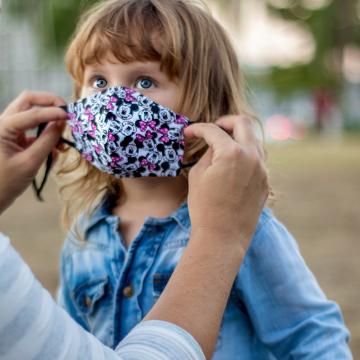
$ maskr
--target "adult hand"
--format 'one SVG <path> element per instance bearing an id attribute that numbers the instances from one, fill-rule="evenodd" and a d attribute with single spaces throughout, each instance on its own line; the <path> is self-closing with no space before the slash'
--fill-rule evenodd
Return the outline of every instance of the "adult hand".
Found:
<path id="1" fill-rule="evenodd" d="M 241 251 L 245 253 L 256 227 L 261 212 L 268 196 L 269 190 L 263 152 L 253 131 L 251 121 L 246 118 L 238 116 L 227 116 L 217 120 L 217 125 L 201 123 L 192 125 L 185 129 L 186 138 L 203 138 L 210 148 L 189 173 L 189 188 L 188 203 L 193 232 L 203 232 L 207 234 L 219 234 L 223 246 L 228 242 L 231 249 L 237 242 L 241 247 Z"/>
<path id="2" fill-rule="evenodd" d="M 65 111 L 58 107 L 65 104 L 64 100 L 54 95 L 48 93 L 36 92 L 24 92 L 10 104 L 0 116 L 0 213 L 4 211 L 28 186 L 34 178 L 41 165 L 45 160 L 49 153 L 53 151 L 57 144 L 64 128 L 67 115 Z M 38 139 L 26 136 L 26 131 L 37 127 L 43 123 L 48 123 L 44 131 Z"/>

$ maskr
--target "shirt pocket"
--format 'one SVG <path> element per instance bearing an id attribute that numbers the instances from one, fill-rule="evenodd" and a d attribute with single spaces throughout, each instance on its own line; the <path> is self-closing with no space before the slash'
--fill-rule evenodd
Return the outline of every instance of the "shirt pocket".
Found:
<path id="1" fill-rule="evenodd" d="M 96 279 L 92 279 L 91 281 L 85 282 L 79 285 L 73 290 L 72 295 L 75 304 L 79 311 L 88 319 L 94 314 L 99 306 L 101 301 L 104 297 L 108 296 L 108 290 L 109 280 L 107 276 L 103 276 Z"/>
<path id="2" fill-rule="evenodd" d="M 106 345 L 111 347 L 113 343 L 113 339 L 114 335 L 113 330 L 113 310 L 112 312 L 113 292 L 109 276 L 98 274 L 97 278 L 92 275 L 91 279 L 86 280 L 75 287 L 71 292 L 71 296 L 76 310 L 84 320 L 87 325 L 87 329 L 101 341 Z"/>

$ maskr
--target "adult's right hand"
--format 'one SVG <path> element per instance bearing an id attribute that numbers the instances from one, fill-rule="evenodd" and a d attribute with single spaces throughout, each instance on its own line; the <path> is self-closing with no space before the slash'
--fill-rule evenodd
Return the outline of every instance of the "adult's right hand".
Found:
<path id="1" fill-rule="evenodd" d="M 236 243 L 241 247 L 241 251 L 245 254 L 257 224 L 261 212 L 268 196 L 269 190 L 263 152 L 256 137 L 250 120 L 240 116 L 224 116 L 217 121 L 217 125 L 213 124 L 200 123 L 189 126 L 185 130 L 185 135 L 189 138 L 203 138 L 209 147 L 208 151 L 192 169 L 189 175 L 189 189 L 188 204 L 193 231 L 218 234 L 224 247 L 228 239 L 230 248 L 235 249 Z"/>
<path id="2" fill-rule="evenodd" d="M 24 92 L 10 104 L 0 116 L 0 214 L 25 190 L 34 178 L 41 165 L 45 160 L 48 154 L 53 151 L 57 144 L 64 128 L 67 117 L 67 113 L 58 106 L 65 104 L 64 100 L 52 94 L 39 92 Z M 43 123 L 48 123 L 44 131 L 38 139 L 26 136 L 26 131 L 37 127 Z"/>

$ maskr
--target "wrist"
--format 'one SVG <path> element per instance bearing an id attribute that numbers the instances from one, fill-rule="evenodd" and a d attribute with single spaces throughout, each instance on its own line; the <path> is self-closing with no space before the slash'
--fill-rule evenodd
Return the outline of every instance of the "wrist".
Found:
<path id="1" fill-rule="evenodd" d="M 210 255 L 215 254 L 220 254 L 226 256 L 230 261 L 231 257 L 237 260 L 242 261 L 245 255 L 248 246 L 246 245 L 251 241 L 245 235 L 238 232 L 228 231 L 216 228 L 208 227 L 192 227 L 189 245 L 193 247 L 199 247 L 203 253 L 206 253 Z"/>

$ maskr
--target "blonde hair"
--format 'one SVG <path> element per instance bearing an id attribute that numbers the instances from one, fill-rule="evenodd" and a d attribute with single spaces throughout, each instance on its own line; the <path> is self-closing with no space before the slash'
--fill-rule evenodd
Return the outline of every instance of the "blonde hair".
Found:
<path id="1" fill-rule="evenodd" d="M 172 79 L 177 79 L 180 87 L 180 109 L 189 116 L 191 120 L 206 123 L 213 122 L 223 115 L 236 114 L 247 116 L 257 122 L 247 102 L 245 81 L 240 69 L 236 53 L 227 35 L 221 25 L 213 18 L 208 9 L 201 1 L 179 0 L 108 0 L 100 2 L 88 10 L 81 18 L 66 54 L 66 65 L 74 81 L 74 98 L 79 98 L 84 79 L 85 67 L 90 64 L 101 63 L 105 55 L 111 55 L 121 62 L 142 61 L 159 61 L 164 72 Z M 68 228 L 80 213 L 93 207 L 105 194 L 121 198 L 121 182 L 110 175 L 104 174 L 89 164 L 78 154 L 68 153 L 58 174 L 62 177 L 67 174 L 71 175 L 69 180 L 62 183 L 61 192 L 65 202 L 63 218 Z M 195 161 L 201 157 L 206 150 L 206 144 L 199 139 L 188 144 L 185 161 Z M 187 177 L 189 171 L 183 170 L 182 175 Z"/>

